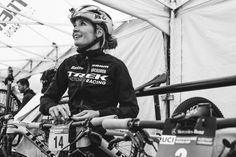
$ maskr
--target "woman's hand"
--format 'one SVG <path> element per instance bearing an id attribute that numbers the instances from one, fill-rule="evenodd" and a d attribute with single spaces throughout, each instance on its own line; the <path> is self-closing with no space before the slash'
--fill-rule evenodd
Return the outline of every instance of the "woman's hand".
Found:
<path id="1" fill-rule="evenodd" d="M 71 119 L 78 121 L 83 120 L 90 118 L 99 117 L 100 113 L 99 115 L 99 111 L 91 110 L 83 110 L 83 111 L 79 113 L 72 116 Z"/>
<path id="2" fill-rule="evenodd" d="M 62 120 L 69 119 L 69 118 L 71 115 L 71 114 L 68 104 L 59 104 L 61 105 L 54 106 L 49 108 L 49 113 L 52 117 L 53 119 L 57 119 L 57 118 L 59 115 L 61 119 L 62 117 Z"/>

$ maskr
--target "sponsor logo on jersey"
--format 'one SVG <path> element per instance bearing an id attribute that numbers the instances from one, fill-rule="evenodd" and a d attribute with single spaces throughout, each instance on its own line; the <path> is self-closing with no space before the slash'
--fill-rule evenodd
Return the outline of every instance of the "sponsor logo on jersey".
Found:
<path id="1" fill-rule="evenodd" d="M 103 85 L 107 84 L 107 79 L 108 75 L 99 74 L 93 73 L 89 73 L 87 74 L 78 72 L 68 71 L 68 78 L 72 81 L 85 81 L 86 83 L 95 84 L 99 84 Z"/>
<path id="2" fill-rule="evenodd" d="M 94 64 L 92 64 L 92 67 L 103 68 L 109 68 L 109 66 L 107 65 Z"/>
<path id="3" fill-rule="evenodd" d="M 80 66 L 72 66 L 71 69 L 76 70 L 83 70 L 84 68 Z"/>
<path id="4" fill-rule="evenodd" d="M 99 73 L 104 74 L 106 74 L 107 70 L 105 69 L 91 68 L 91 72 Z"/>

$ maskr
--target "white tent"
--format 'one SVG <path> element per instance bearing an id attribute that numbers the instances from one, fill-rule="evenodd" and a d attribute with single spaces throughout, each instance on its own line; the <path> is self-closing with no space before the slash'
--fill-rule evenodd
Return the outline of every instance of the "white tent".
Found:
<path id="1" fill-rule="evenodd" d="M 227 76 L 231 76 L 236 74 L 235 68 L 236 64 L 235 60 L 236 56 L 236 33 L 235 29 L 236 25 L 235 11 L 236 7 L 236 2 L 233 0 L 184 0 L 180 1 L 158 0 L 152 0 L 148 1 L 142 0 L 126 0 L 122 1 L 118 0 L 96 0 L 96 1 L 111 7 L 125 12 L 136 17 L 144 19 L 165 33 L 170 34 L 170 84 L 172 84 L 216 78 Z M 190 97 L 201 96 L 209 99 L 217 105 L 226 117 L 231 117 L 236 114 L 231 109 L 236 101 L 234 98 L 235 86 L 230 87 L 218 88 L 173 94 L 175 99 L 171 103 L 171 110 L 172 110 L 183 101 Z"/>
<path id="2" fill-rule="evenodd" d="M 225 76 L 235 75 L 234 66 L 236 42 L 236 35 L 234 29 L 236 24 L 235 15 L 236 2 L 232 0 L 180 0 L 176 1 L 164 0 L 95 0 L 95 1 L 143 20 L 128 20 L 121 26 L 117 28 L 115 34 L 119 41 L 119 47 L 111 53 L 124 60 L 127 65 L 134 81 L 134 88 L 149 80 L 157 74 L 165 72 L 166 63 L 164 54 L 165 44 L 162 33 L 170 35 L 170 84 L 181 83 Z M 21 26 L 14 35 L 14 38 L 7 38 L 1 34 L 0 38 L 1 54 L 1 65 L 5 66 L 14 65 L 14 72 L 20 71 L 18 78 L 31 74 L 38 73 L 61 62 L 66 55 L 71 55 L 75 52 L 72 46 L 73 41 L 70 36 L 71 26 L 66 16 L 70 7 L 79 3 L 88 3 L 88 1 L 83 1 L 76 3 L 78 1 L 33 1 L 33 2 L 25 0 L 29 5 L 20 13 L 16 15 L 17 19 L 12 20 L 0 19 L 6 23 L 12 24 L 14 20 L 21 20 Z M 185 99 L 195 96 L 202 96 L 208 98 L 218 106 L 223 112 L 226 117 L 234 115 L 226 109 L 232 108 L 234 102 L 232 93 L 235 93 L 235 87 L 226 87 L 224 88 L 212 89 L 174 94 L 174 99 L 171 103 L 171 111 Z M 145 106 L 146 111 L 141 109 L 142 115 L 152 111 L 153 103 L 151 99 L 147 101 L 145 97 L 139 98 L 140 106 Z M 26 29 L 23 23 L 27 25 L 27 30 L 35 34 L 35 30 L 44 32 L 37 37 L 23 37 Z M 13 49 L 12 56 L 12 62 L 4 62 L 3 52 L 10 53 L 9 49 Z M 30 56 L 27 61 L 27 65 L 20 63 L 20 59 L 23 59 L 26 54 Z M 41 43 L 34 43 L 37 38 L 48 39 Z M 9 5 L 9 1 L 5 0 L 5 4 L 1 3 L 1 9 Z M 38 3 L 46 3 L 43 7 L 35 11 L 34 9 L 41 5 Z M 148 116 L 143 116 L 148 119 L 153 119 L 153 113 Z M 32 17 L 38 17 L 33 19 L 26 18 L 26 15 Z M 55 7 L 55 3 L 57 3 L 61 7 Z M 20 41 L 23 46 L 16 44 Z M 22 58 L 16 56 L 21 54 Z M 37 29 L 30 29 L 34 26 Z M 51 14 L 47 11 L 51 9 Z M 43 64 L 38 64 L 43 60 Z"/>
<path id="3" fill-rule="evenodd" d="M 39 73 L 51 67 L 59 65 L 63 59 L 76 53 L 71 35 L 72 27 L 67 16 L 69 15 L 69 8 L 78 6 L 82 4 L 94 4 L 98 5 L 111 14 L 112 17 L 115 22 L 116 29 L 114 33 L 118 40 L 118 47 L 114 50 L 107 52 L 112 54 L 123 60 L 126 64 L 130 72 L 135 87 L 137 87 L 151 79 L 156 75 L 165 72 L 164 51 L 162 32 L 148 23 L 142 20 L 132 18 L 128 15 L 119 12 L 95 2 L 87 1 L 79 2 L 71 0 L 63 1 L 33 1 L 25 0 L 13 3 L 9 0 L 5 0 L 4 3 L 0 3 L 1 11 L 5 13 L 0 20 L 6 25 L 1 27 L 0 46 L 1 46 L 0 61 L 0 76 L 4 79 L 7 75 L 7 70 L 8 66 L 12 66 L 14 71 L 15 80 L 28 76 L 32 76 L 30 79 L 31 83 L 30 87 L 35 91 L 40 92 L 41 84 L 39 80 L 40 76 Z M 146 98 L 140 98 L 139 102 L 141 109 L 140 116 L 146 119 L 155 119 L 153 97 L 148 97 Z M 18 29 L 14 32 L 9 32 L 10 29 L 16 26 L 20 25 Z M 6 14 L 13 17 L 12 19 L 7 18 L 5 14 Z M 18 9 L 14 9 L 12 6 L 17 6 Z M 7 36 L 6 32 L 11 33 Z"/>

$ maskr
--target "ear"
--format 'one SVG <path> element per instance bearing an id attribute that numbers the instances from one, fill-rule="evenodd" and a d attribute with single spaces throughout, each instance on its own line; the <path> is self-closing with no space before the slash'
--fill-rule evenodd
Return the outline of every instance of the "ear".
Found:
<path id="1" fill-rule="evenodd" d="M 97 38 L 101 37 L 102 36 L 104 32 L 102 28 L 98 27 L 96 30 L 96 34 Z"/>

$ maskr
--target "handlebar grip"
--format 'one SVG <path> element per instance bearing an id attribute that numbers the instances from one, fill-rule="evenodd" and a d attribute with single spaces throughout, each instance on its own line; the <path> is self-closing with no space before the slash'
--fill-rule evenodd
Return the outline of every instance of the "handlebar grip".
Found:
<path id="1" fill-rule="evenodd" d="M 107 119 L 103 120 L 102 124 L 103 128 L 108 129 L 129 129 L 128 124 L 132 119 L 130 118 L 127 118 L 123 119 Z"/>
<path id="2" fill-rule="evenodd" d="M 36 128 L 40 128 L 41 123 L 37 122 L 30 122 L 32 123 L 27 123 L 25 124 L 26 128 L 31 129 Z"/>
<path id="3" fill-rule="evenodd" d="M 138 122 L 133 124 L 134 127 L 144 128 L 148 128 L 163 129 L 164 127 L 164 123 L 166 122 L 159 120 L 148 120 L 144 121 L 146 120 L 140 120 L 142 121 L 138 121 Z"/>
<path id="4" fill-rule="evenodd" d="M 117 115 L 107 115 L 109 116 L 97 117 L 96 117 L 91 120 L 91 124 L 94 126 L 101 126 L 103 121 L 103 120 L 107 119 L 111 119 L 118 118 Z"/>
<path id="5" fill-rule="evenodd" d="M 236 127 L 236 118 L 217 118 L 217 129 L 229 128 Z"/>

